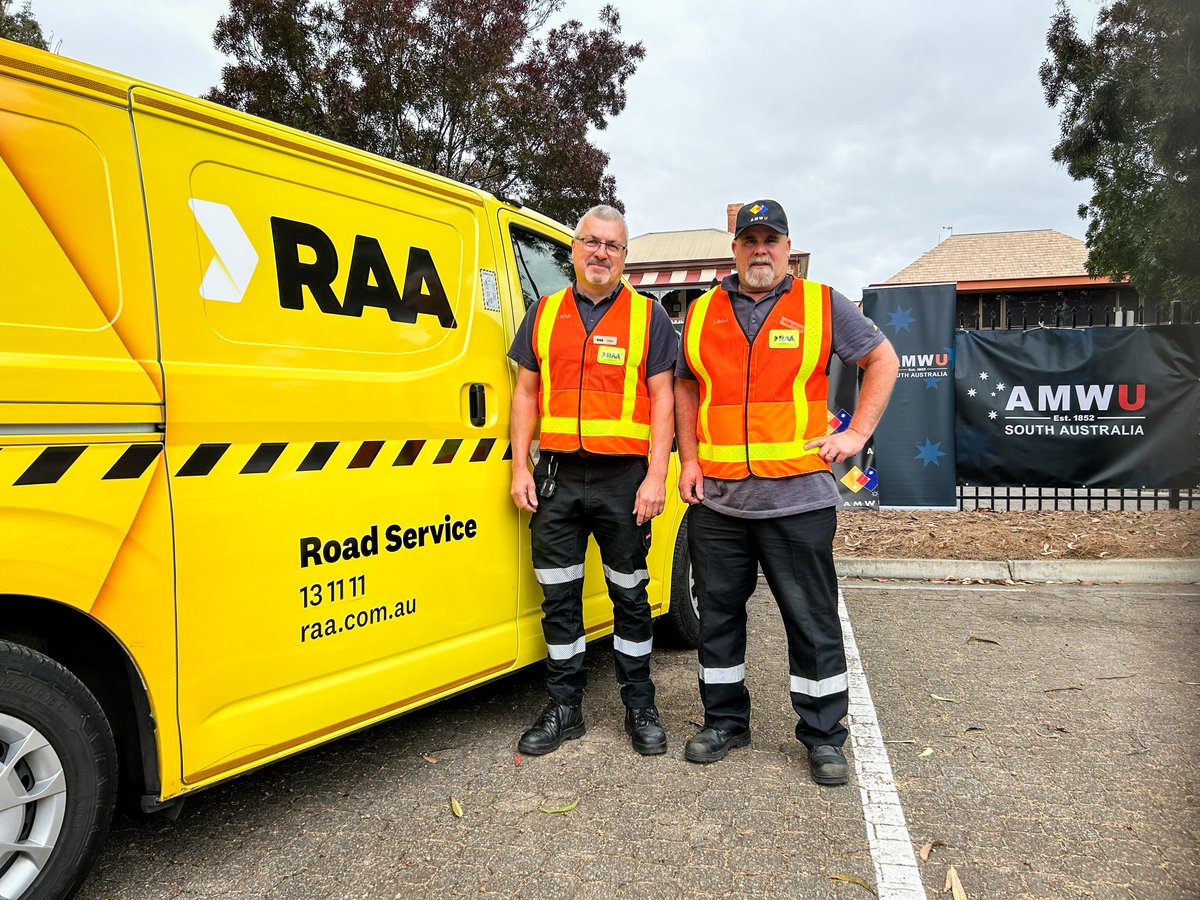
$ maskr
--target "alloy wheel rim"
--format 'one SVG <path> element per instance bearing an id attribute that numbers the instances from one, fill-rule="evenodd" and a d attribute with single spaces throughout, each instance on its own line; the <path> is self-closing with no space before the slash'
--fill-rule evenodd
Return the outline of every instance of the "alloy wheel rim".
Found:
<path id="1" fill-rule="evenodd" d="M 0 900 L 20 897 L 48 864 L 61 834 L 65 817 L 67 794 L 66 775 L 58 753 L 42 733 L 30 723 L 0 712 Z"/>

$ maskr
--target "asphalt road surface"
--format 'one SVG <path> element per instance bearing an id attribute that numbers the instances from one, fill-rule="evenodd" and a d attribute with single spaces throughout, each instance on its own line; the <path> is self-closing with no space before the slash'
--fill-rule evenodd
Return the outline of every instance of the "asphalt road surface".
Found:
<path id="1" fill-rule="evenodd" d="M 681 749 L 701 718 L 693 652 L 655 648 L 654 672 L 670 748 L 665 756 L 642 758 L 628 747 L 608 642 L 589 646 L 588 734 L 545 757 L 514 760 L 515 740 L 545 703 L 539 667 L 194 796 L 177 821 L 121 816 L 80 898 L 148 898 L 677 897 L 911 898 L 940 896 L 951 865 L 969 898 L 1200 898 L 1200 656 L 1200 586 L 1186 585 L 1080 587 L 1063 585 L 968 586 L 843 581 L 844 605 L 851 631 L 851 784 L 823 789 L 810 782 L 804 750 L 794 739 L 781 623 L 765 586 L 751 603 L 748 681 L 754 700 L 753 745 L 707 767 L 684 762 Z"/>

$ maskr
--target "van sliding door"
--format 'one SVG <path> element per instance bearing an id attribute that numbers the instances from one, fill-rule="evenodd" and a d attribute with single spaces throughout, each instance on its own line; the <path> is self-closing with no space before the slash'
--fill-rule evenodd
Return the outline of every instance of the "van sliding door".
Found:
<path id="1" fill-rule="evenodd" d="M 518 520 L 508 494 L 508 392 L 503 325 L 484 299 L 479 268 L 493 268 L 479 195 L 354 151 L 169 95 L 135 91 L 134 112 L 154 254 L 166 396 L 166 447 L 176 536 L 180 721 L 186 781 L 200 781 L 338 734 L 492 676 L 514 665 L 517 561 L 510 548 Z"/>

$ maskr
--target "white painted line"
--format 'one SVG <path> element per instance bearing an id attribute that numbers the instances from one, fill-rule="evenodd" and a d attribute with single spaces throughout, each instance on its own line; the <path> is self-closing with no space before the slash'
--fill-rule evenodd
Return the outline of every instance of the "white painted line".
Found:
<path id="1" fill-rule="evenodd" d="M 867 834 L 876 876 L 876 888 L 878 900 L 926 900 L 927 896 L 918 867 L 886 750 L 842 593 L 839 588 L 838 603 L 846 655 L 849 686 L 849 709 L 848 718 L 853 755 L 863 808 Z"/>

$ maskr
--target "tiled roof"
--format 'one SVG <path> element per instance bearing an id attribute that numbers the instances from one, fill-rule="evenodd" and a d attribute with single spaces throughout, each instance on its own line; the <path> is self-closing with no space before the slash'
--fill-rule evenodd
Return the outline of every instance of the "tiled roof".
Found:
<path id="1" fill-rule="evenodd" d="M 1039 230 L 952 235 L 883 283 L 895 284 L 1053 278 L 1085 276 L 1086 245 L 1080 240 L 1053 230 Z"/>

